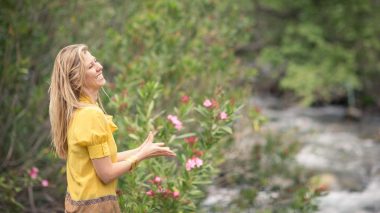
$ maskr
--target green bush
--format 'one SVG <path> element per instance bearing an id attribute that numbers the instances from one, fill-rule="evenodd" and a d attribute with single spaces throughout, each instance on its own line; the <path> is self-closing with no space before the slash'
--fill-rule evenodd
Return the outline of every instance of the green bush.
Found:
<path id="1" fill-rule="evenodd" d="M 160 98 L 152 109 L 159 111 L 171 109 L 179 103 L 175 99 L 186 93 L 196 103 L 200 103 L 204 97 L 222 93 L 221 87 L 231 93 L 235 78 L 244 76 L 244 70 L 239 70 L 239 63 L 234 56 L 234 46 L 244 43 L 248 36 L 243 33 L 249 25 L 248 19 L 240 13 L 242 8 L 237 2 L 193 1 L 172 1 L 168 0 L 150 1 L 100 1 L 80 2 L 72 0 L 63 2 L 41 0 L 37 2 L 27 1 L 5 1 L 1 3 L 0 24 L 0 45 L 5 48 L 0 48 L 0 75 L 1 79 L 0 90 L 1 97 L 0 108 L 5 113 L 1 114 L 2 128 L 0 128 L 1 145 L 0 156 L 2 185 L 0 207 L 9 211 L 20 211 L 20 205 L 30 207 L 34 201 L 37 208 L 43 208 L 49 205 L 43 193 L 49 193 L 57 200 L 62 200 L 65 192 L 64 162 L 59 161 L 49 150 L 48 94 L 49 79 L 54 58 L 60 48 L 72 43 L 86 43 L 94 55 L 102 62 L 110 87 L 105 89 L 113 96 L 109 101 L 106 97 L 107 110 L 117 118 L 125 115 L 130 106 L 130 114 L 138 114 L 135 104 L 140 101 L 137 95 L 137 89 L 151 81 L 161 84 Z M 23 183 L 23 173 L 33 166 L 37 166 L 50 182 L 48 189 L 40 187 L 29 187 Z M 129 138 L 121 133 L 126 130 L 121 128 L 116 141 L 124 141 Z M 243 88 L 233 96 L 237 100 L 244 95 Z M 128 106 L 122 101 L 128 97 Z M 124 126 L 123 121 L 118 120 L 118 124 Z M 142 130 L 151 129 L 141 125 Z M 36 192 L 31 196 L 30 190 Z M 112 104 L 120 104 L 116 108 Z"/>
<path id="2" fill-rule="evenodd" d="M 155 141 L 164 142 L 177 153 L 177 159 L 155 158 L 142 162 L 135 171 L 120 178 L 120 203 L 124 211 L 143 212 L 196 212 L 200 199 L 204 197 L 202 190 L 203 185 L 211 183 L 211 179 L 216 172 L 215 168 L 223 159 L 220 153 L 222 149 L 230 139 L 232 132 L 231 124 L 235 119 L 237 108 L 222 96 L 214 96 L 210 106 L 195 102 L 190 95 L 188 102 L 176 97 L 177 106 L 173 109 L 159 110 L 154 106 L 161 105 L 163 101 L 160 95 L 162 91 L 158 83 L 148 82 L 137 91 L 137 103 L 127 111 L 124 116 L 119 118 L 119 128 L 127 130 L 118 132 L 119 149 L 135 148 L 141 143 L 150 129 L 158 131 Z M 188 168 L 190 159 L 201 161 L 201 165 L 197 165 L 193 168 Z M 112 103 L 115 107 L 119 107 L 121 103 L 117 101 Z M 158 176 L 161 180 L 158 185 L 154 180 Z M 177 192 L 178 196 L 173 198 L 173 192 Z M 172 121 L 174 115 L 179 121 Z M 176 122 L 180 122 L 180 126 L 176 126 Z M 152 194 L 147 195 L 148 190 Z"/>
<path id="3" fill-rule="evenodd" d="M 257 46 L 255 55 L 258 67 L 271 67 L 272 76 L 278 80 L 282 89 L 292 91 L 306 104 L 317 102 L 327 103 L 331 101 L 345 99 L 349 96 L 362 96 L 355 99 L 360 102 L 352 101 L 355 97 L 348 101 L 350 105 L 375 103 L 379 101 L 378 88 L 376 81 L 379 77 L 380 66 L 377 60 L 380 54 L 379 29 L 375 27 L 379 24 L 379 5 L 372 1 L 331 1 L 288 1 L 271 0 L 269 1 L 254 1 L 252 9 L 255 22 L 255 32 L 252 37 L 252 43 Z"/>

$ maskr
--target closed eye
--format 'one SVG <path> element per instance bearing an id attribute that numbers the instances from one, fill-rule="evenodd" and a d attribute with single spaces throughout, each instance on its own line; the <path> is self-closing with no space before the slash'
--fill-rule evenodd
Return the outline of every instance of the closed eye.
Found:
<path id="1" fill-rule="evenodd" d="M 96 58 L 94 58 L 94 62 L 91 63 L 89 67 L 89 69 L 91 69 L 97 61 L 96 62 Z"/>

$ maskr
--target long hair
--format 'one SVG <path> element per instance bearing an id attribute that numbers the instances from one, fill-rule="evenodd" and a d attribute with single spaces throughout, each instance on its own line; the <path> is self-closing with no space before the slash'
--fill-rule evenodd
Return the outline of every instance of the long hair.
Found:
<path id="1" fill-rule="evenodd" d="M 67 158 L 68 143 L 67 142 L 67 132 L 71 117 L 75 109 L 80 107 L 79 101 L 79 97 L 83 89 L 84 78 L 86 69 L 84 61 L 84 55 L 89 48 L 83 44 L 75 44 L 63 48 L 58 54 L 55 59 L 49 91 L 50 96 L 49 111 L 51 126 L 52 143 L 54 146 L 55 151 L 59 158 L 63 159 Z"/>

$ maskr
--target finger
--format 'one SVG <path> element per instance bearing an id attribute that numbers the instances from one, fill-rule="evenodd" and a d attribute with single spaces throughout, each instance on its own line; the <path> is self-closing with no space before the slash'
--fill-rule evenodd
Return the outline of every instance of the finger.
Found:
<path id="1" fill-rule="evenodd" d="M 155 133 L 151 131 L 149 137 L 150 135 L 150 142 L 153 142 L 155 134 Z"/>
<path id="2" fill-rule="evenodd" d="M 152 147 L 154 153 L 155 152 L 166 151 L 171 148 L 167 147 L 165 147 L 165 146 L 159 143 L 153 143 L 152 145 L 155 147 Z"/>
<path id="3" fill-rule="evenodd" d="M 166 152 L 165 155 L 168 156 L 175 156 L 177 155 L 173 152 Z"/>
<path id="4" fill-rule="evenodd" d="M 144 141 L 144 144 L 148 142 L 149 138 L 149 133 L 148 135 Z"/>
<path id="5" fill-rule="evenodd" d="M 174 153 L 156 153 L 149 156 L 150 157 L 158 157 L 162 156 L 171 157 L 176 157 L 176 154 Z"/>
<path id="6" fill-rule="evenodd" d="M 168 153 L 167 153 L 163 156 L 172 157 L 176 157 L 176 154 L 172 152 Z"/>
<path id="7" fill-rule="evenodd" d="M 159 149 L 151 154 L 154 155 L 161 155 L 174 154 L 174 152 L 173 152 L 169 149 L 160 149 L 162 148 Z"/>
<path id="8" fill-rule="evenodd" d="M 151 131 L 150 131 L 145 141 L 143 142 L 146 143 L 151 143 L 153 140 L 153 135 Z"/>
<path id="9" fill-rule="evenodd" d="M 168 150 L 170 151 L 167 151 L 166 150 L 165 155 L 170 156 L 176 156 L 176 153 L 172 152 L 174 151 Z"/>
<path id="10" fill-rule="evenodd" d="M 168 152 L 166 151 L 171 151 L 169 147 L 159 147 L 159 150 L 161 151 Z"/>
<path id="11" fill-rule="evenodd" d="M 165 146 L 165 143 L 161 142 L 159 143 L 153 143 L 161 147 Z"/>

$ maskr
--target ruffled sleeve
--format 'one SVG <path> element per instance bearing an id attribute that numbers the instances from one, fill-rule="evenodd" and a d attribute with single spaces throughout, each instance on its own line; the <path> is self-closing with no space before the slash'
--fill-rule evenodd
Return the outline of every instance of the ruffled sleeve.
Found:
<path id="1" fill-rule="evenodd" d="M 118 129 L 117 125 L 113 122 L 113 116 L 109 115 L 105 115 L 109 126 L 112 132 L 112 133 L 116 131 L 117 129 L 118 131 Z"/>
<path id="2" fill-rule="evenodd" d="M 91 159 L 104 157 L 106 156 L 110 156 L 110 151 L 108 143 L 109 138 L 108 129 L 108 123 L 104 114 L 101 110 L 96 108 L 88 107 L 89 108 L 84 108 L 79 111 L 76 117 L 75 134 L 78 144 L 82 146 L 86 146 Z"/>

